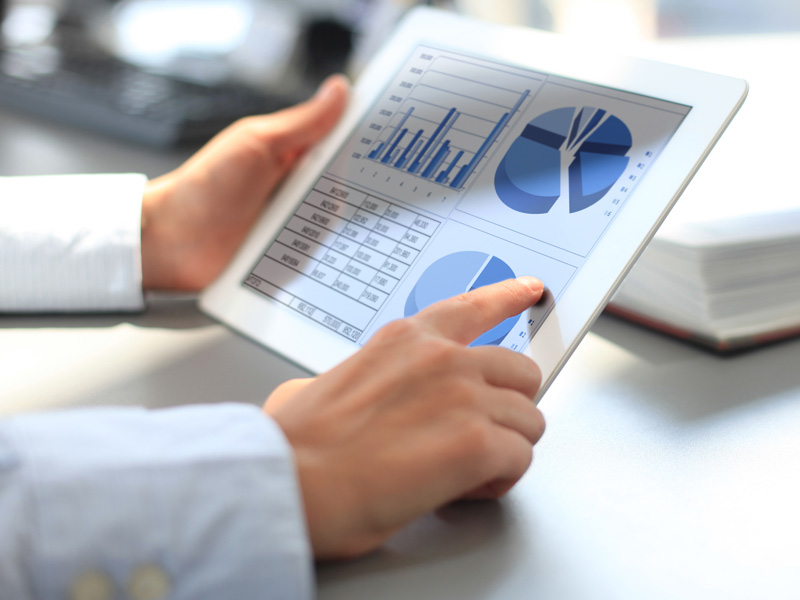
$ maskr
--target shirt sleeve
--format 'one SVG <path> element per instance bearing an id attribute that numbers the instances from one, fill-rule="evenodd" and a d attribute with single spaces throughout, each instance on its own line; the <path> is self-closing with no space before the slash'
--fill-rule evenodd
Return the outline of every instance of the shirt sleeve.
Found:
<path id="1" fill-rule="evenodd" d="M 98 408 L 20 416 L 0 421 L 0 584 L 1 596 L 19 600 L 75 598 L 137 598 L 203 600 L 263 598 L 301 600 L 313 597 L 313 566 L 291 450 L 278 426 L 253 405 L 229 404 L 149 411 L 137 408 Z"/>
<path id="2" fill-rule="evenodd" d="M 142 197 L 147 177 L 137 174 L 77 175 L 32 177 L 0 177 L 0 312 L 35 312 L 134 311 L 143 309 L 140 238 Z"/>

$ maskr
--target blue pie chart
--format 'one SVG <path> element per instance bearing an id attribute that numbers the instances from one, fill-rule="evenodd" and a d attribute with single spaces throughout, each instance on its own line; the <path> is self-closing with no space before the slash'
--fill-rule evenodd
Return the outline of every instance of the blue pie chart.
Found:
<path id="1" fill-rule="evenodd" d="M 623 121 L 605 110 L 592 107 L 565 107 L 546 112 L 531 120 L 510 147 L 499 164 L 495 174 L 495 190 L 503 203 L 516 211 L 529 214 L 546 214 L 562 196 L 569 195 L 569 213 L 578 212 L 590 207 L 607 194 L 627 168 L 629 159 L 626 155 L 632 146 L 632 137 L 629 129 Z M 566 156 L 568 164 L 567 169 L 568 190 L 562 189 L 563 160 Z"/>
<path id="2" fill-rule="evenodd" d="M 501 259 L 486 253 L 475 251 L 463 251 L 446 255 L 432 263 L 423 273 L 408 296 L 404 313 L 406 317 L 413 315 L 434 303 L 483 286 L 516 277 L 514 271 Z M 491 345 L 499 345 L 515 326 L 520 316 L 516 316 L 506 320 L 477 338 L 470 346 Z"/>

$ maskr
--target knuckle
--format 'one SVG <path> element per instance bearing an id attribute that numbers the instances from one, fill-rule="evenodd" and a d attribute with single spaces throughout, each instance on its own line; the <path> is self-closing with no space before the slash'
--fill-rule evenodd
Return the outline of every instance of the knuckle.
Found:
<path id="1" fill-rule="evenodd" d="M 448 395 L 452 397 L 454 402 L 462 406 L 474 407 L 480 399 L 480 393 L 476 384 L 468 379 L 461 377 L 455 377 L 447 383 Z"/>
<path id="2" fill-rule="evenodd" d="M 448 370 L 460 364 L 460 348 L 455 344 L 444 339 L 435 337 L 426 340 L 424 344 L 419 350 L 418 358 L 423 364 L 434 367 L 438 370 Z"/>
<path id="3" fill-rule="evenodd" d="M 471 419 L 462 426 L 460 442 L 468 455 L 476 458 L 483 457 L 487 457 L 491 450 L 493 437 L 491 427 L 488 422 L 481 419 Z"/>
<path id="4" fill-rule="evenodd" d="M 459 304 L 466 308 L 468 311 L 473 312 L 475 317 L 477 317 L 485 311 L 488 306 L 488 302 L 480 295 L 472 294 L 469 292 L 465 292 L 453 297 L 451 300 L 454 304 Z"/>
<path id="5" fill-rule="evenodd" d="M 405 340 L 418 336 L 421 332 L 421 327 L 412 319 L 405 318 L 392 321 L 385 325 L 377 332 L 373 338 L 378 341 L 388 341 Z"/>

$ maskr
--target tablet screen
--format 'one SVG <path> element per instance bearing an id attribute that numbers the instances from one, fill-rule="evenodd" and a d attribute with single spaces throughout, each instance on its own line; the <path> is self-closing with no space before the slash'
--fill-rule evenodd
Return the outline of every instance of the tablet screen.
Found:
<path id="1" fill-rule="evenodd" d="M 648 202 L 634 192 L 691 107 L 427 46 L 418 46 L 399 71 L 242 283 L 246 286 L 361 346 L 384 323 L 414 314 L 432 303 L 475 288 L 524 274 L 541 278 L 548 291 L 543 301 L 522 317 L 510 318 L 476 340 L 475 344 L 495 344 L 521 351 L 619 213 L 630 202 Z"/>

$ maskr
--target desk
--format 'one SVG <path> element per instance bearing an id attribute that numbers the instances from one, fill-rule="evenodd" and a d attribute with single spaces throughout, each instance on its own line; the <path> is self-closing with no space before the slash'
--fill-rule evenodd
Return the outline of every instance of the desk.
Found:
<path id="1" fill-rule="evenodd" d="M 800 597 L 800 341 L 796 340 L 725 359 L 608 317 L 601 317 L 540 404 L 548 420 L 548 432 L 537 446 L 534 466 L 504 501 L 455 505 L 415 522 L 376 553 L 356 561 L 320 566 L 318 572 L 320 599 L 550 599 L 787 599 Z M 155 297 L 144 315 L 80 317 L 1 317 L 0 326 L 0 415 L 26 410 L 101 403 L 158 406 L 226 400 L 260 402 L 278 382 L 303 372 L 201 315 L 190 298 Z M 32 146 L 25 146 L 25 121 L 0 112 L 0 173 L 44 172 L 41 151 L 52 152 L 52 171 L 141 169 L 153 176 L 183 159 L 178 153 L 157 154 L 91 137 L 66 146 L 70 132 L 29 123 L 33 135 L 43 136 Z M 17 145 L 8 140 L 8 125 L 18 128 Z"/>

